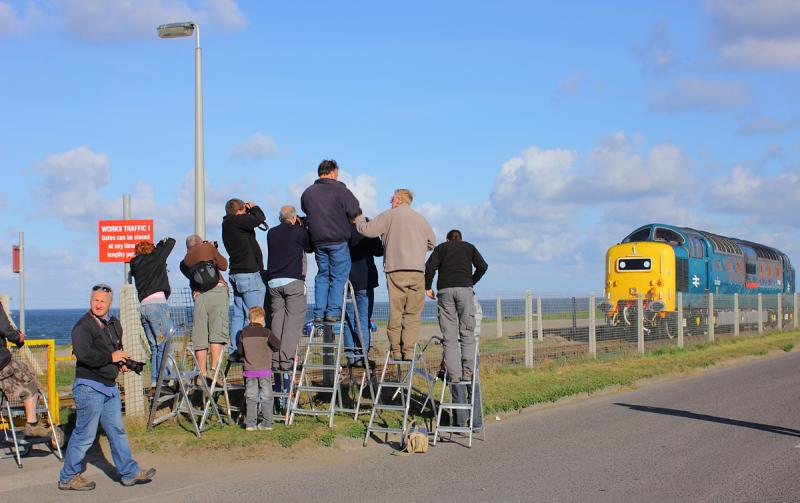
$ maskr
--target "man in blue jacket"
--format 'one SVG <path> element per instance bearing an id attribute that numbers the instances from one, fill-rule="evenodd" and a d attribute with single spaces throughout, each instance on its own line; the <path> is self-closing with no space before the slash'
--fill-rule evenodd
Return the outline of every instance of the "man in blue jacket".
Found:
<path id="1" fill-rule="evenodd" d="M 339 169 L 335 160 L 323 160 L 318 167 L 318 179 L 301 195 L 301 209 L 306 215 L 306 221 L 314 250 L 318 270 L 315 280 L 315 299 L 314 318 L 316 322 L 336 322 L 340 320 L 343 296 L 343 288 L 350 272 L 351 262 L 348 244 L 351 234 L 351 221 L 361 213 L 359 202 L 345 184 L 338 181 Z"/>

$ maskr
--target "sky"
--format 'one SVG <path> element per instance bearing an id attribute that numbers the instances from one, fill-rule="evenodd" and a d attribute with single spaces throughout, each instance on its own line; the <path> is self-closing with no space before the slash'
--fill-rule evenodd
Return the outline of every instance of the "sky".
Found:
<path id="1" fill-rule="evenodd" d="M 323 158 L 337 159 L 343 180 L 358 197 L 367 216 L 386 210 L 393 190 L 402 186 L 415 192 L 414 207 L 429 219 L 440 241 L 455 227 L 484 254 L 490 269 L 477 288 L 478 295 L 602 293 L 605 251 L 642 223 L 660 222 L 692 227 L 772 245 L 800 261 L 800 85 L 800 2 L 789 0 L 568 1 L 312 2 L 201 0 L 0 0 L 0 290 L 17 300 L 18 276 L 11 271 L 11 247 L 25 231 L 27 308 L 84 307 L 90 287 L 97 282 L 123 283 L 122 265 L 98 263 L 97 220 L 122 218 L 122 194 L 131 193 L 133 218 L 154 218 L 156 239 L 173 235 L 179 243 L 168 262 L 172 288 L 187 286 L 177 267 L 194 224 L 194 38 L 158 39 L 155 28 L 161 23 L 195 20 L 201 28 L 208 239 L 219 239 L 225 200 L 235 196 L 262 205 L 272 226 L 282 204 L 296 204 Z"/>

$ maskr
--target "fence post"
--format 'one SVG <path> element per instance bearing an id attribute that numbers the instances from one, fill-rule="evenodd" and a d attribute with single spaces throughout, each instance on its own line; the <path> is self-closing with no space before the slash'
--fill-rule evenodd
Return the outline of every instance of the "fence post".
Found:
<path id="1" fill-rule="evenodd" d="M 676 300 L 677 308 L 677 343 L 679 348 L 684 348 L 684 329 L 683 325 L 684 321 L 683 314 L 683 305 L 682 292 L 677 292 Z"/>
<path id="2" fill-rule="evenodd" d="M 763 327 L 763 307 L 762 294 L 758 292 L 757 297 L 757 304 L 758 314 L 757 318 L 758 322 L 758 326 L 757 328 L 758 334 L 762 334 L 764 330 Z"/>
<path id="3" fill-rule="evenodd" d="M 777 325 L 778 331 L 783 331 L 783 313 L 782 298 L 782 294 L 778 292 L 777 297 Z"/>
<path id="4" fill-rule="evenodd" d="M 637 323 L 637 340 L 638 352 L 643 355 L 645 351 L 644 336 L 643 311 L 643 298 L 641 293 L 637 293 L 637 315 L 636 319 Z"/>
<path id="5" fill-rule="evenodd" d="M 136 289 L 133 285 L 125 283 L 120 291 L 120 317 L 123 333 L 123 346 L 132 359 L 149 363 L 148 351 L 144 346 L 145 335 L 137 305 Z M 122 373 L 122 382 L 125 392 L 125 415 L 130 416 L 145 416 L 146 410 L 143 376 L 132 372 Z"/>
<path id="6" fill-rule="evenodd" d="M 798 327 L 798 294 L 795 292 L 793 295 L 793 326 L 796 330 Z"/>
<path id="7" fill-rule="evenodd" d="M 713 293 L 709 292 L 708 295 L 708 311 L 707 316 L 708 334 L 708 338 L 709 342 L 713 342 L 715 340 L 714 325 L 715 325 L 714 320 L 715 317 L 714 312 L 714 298 Z"/>
<path id="8" fill-rule="evenodd" d="M 537 338 L 539 341 L 543 341 L 543 320 L 542 301 L 541 296 L 537 296 Z"/>
<path id="9" fill-rule="evenodd" d="M 589 352 L 592 357 L 596 359 L 596 316 L 595 295 L 590 295 L 589 300 Z"/>
<path id="10" fill-rule="evenodd" d="M 525 326 L 525 366 L 529 368 L 533 367 L 533 338 L 532 307 L 532 296 L 530 290 L 527 290 L 525 296 L 525 317 L 526 321 Z"/>
<path id="11" fill-rule="evenodd" d="M 740 322 L 739 299 L 739 294 L 735 292 L 734 297 L 734 337 L 738 337 L 740 334 Z"/>
<path id="12" fill-rule="evenodd" d="M 496 303 L 496 337 L 501 338 L 503 335 L 503 319 L 502 304 L 502 300 L 500 296 L 497 296 Z"/>

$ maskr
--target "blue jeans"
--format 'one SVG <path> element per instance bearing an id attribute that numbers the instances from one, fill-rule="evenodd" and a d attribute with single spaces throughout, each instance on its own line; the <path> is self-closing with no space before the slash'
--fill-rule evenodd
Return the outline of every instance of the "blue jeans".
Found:
<path id="1" fill-rule="evenodd" d="M 344 338 L 345 354 L 349 360 L 353 360 L 357 358 L 361 358 L 362 351 L 352 348 L 361 348 L 365 354 L 369 351 L 370 343 L 370 339 L 369 320 L 372 316 L 374 301 L 374 289 L 370 288 L 362 290 L 355 290 L 355 301 L 358 312 L 358 320 L 361 327 L 360 336 L 360 343 L 354 338 L 354 334 L 357 330 L 353 305 L 348 303 L 346 307 L 346 314 L 347 318 L 344 328 Z"/>
<path id="2" fill-rule="evenodd" d="M 161 363 L 163 359 L 166 340 L 173 326 L 170 314 L 170 309 L 166 303 L 153 303 L 151 304 L 143 304 L 140 308 L 142 324 L 151 350 L 151 363 L 150 368 L 151 382 L 155 383 L 157 379 Z"/>
<path id="3" fill-rule="evenodd" d="M 234 352 L 237 346 L 238 338 L 239 334 L 249 322 L 249 308 L 256 306 L 263 307 L 266 293 L 266 287 L 259 272 L 243 273 L 231 274 L 229 278 L 233 291 L 234 299 L 233 297 L 234 306 L 233 313 L 230 324 L 231 338 L 231 344 L 229 348 L 229 352 Z"/>
<path id="4" fill-rule="evenodd" d="M 341 317 L 343 294 L 343 288 L 349 276 L 351 264 L 348 242 L 340 242 L 342 243 L 324 244 L 315 247 L 315 257 L 318 269 L 315 279 L 315 297 L 314 318 L 335 317 Z"/>
<path id="5" fill-rule="evenodd" d="M 108 396 L 86 385 L 79 385 L 74 388 L 73 396 L 77 411 L 76 424 L 68 443 L 64 458 L 63 466 L 60 472 L 60 482 L 65 483 L 82 472 L 82 463 L 88 450 L 94 442 L 98 431 L 98 424 L 102 425 L 108 439 L 114 463 L 123 480 L 131 480 L 141 471 L 139 465 L 133 460 L 121 413 L 121 402 L 118 393 L 113 396 Z"/>

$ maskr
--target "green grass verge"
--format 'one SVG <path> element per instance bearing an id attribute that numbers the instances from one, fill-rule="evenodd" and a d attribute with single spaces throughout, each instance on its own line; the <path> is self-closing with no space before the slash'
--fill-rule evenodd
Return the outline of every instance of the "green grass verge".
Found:
<path id="1" fill-rule="evenodd" d="M 724 361 L 750 355 L 762 355 L 773 350 L 791 351 L 800 340 L 800 332 L 783 333 L 734 339 L 728 338 L 684 349 L 662 347 L 644 356 L 631 356 L 609 357 L 593 360 L 568 361 L 563 359 L 547 361 L 534 368 L 484 366 L 483 371 L 484 405 L 487 414 L 519 410 L 539 403 L 554 402 L 562 398 L 578 394 L 596 392 L 612 386 L 630 386 L 640 379 L 687 372 L 693 369 L 708 367 Z M 345 416 L 338 417 L 333 430 L 328 429 L 327 421 L 299 416 L 291 427 L 278 423 L 272 432 L 247 432 L 236 426 L 216 427 L 204 433 L 199 440 L 186 428 L 172 424 L 160 425 L 152 431 L 146 431 L 142 421 L 127 422 L 129 436 L 135 449 L 151 451 L 240 449 L 243 456 L 259 447 L 274 448 L 290 448 L 300 443 L 329 447 L 333 446 L 338 438 L 362 439 L 365 432 L 364 416 L 357 422 Z"/>

